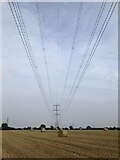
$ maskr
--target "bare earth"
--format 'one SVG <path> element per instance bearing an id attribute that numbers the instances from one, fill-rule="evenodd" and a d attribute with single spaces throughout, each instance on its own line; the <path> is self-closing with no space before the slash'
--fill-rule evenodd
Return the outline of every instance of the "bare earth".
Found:
<path id="1" fill-rule="evenodd" d="M 68 137 L 58 137 L 57 135 L 57 131 L 47 131 L 44 133 L 42 133 L 38 130 L 32 130 L 34 131 L 27 130 L 24 130 L 20 131 L 2 131 L 2 136 L 3 142 L 2 147 L 2 157 L 5 158 L 83 158 L 87 157 L 96 158 L 118 158 L 118 131 L 68 131 Z"/>

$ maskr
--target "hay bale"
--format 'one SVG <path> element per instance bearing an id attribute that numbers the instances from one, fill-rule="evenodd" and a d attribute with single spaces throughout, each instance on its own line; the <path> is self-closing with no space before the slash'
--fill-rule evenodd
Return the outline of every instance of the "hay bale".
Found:
<path id="1" fill-rule="evenodd" d="M 45 132 L 45 128 L 41 128 L 41 132 Z"/>
<path id="2" fill-rule="evenodd" d="M 58 136 L 61 137 L 67 137 L 68 136 L 67 131 L 67 130 L 60 129 L 58 132 Z"/>
<path id="3" fill-rule="evenodd" d="M 29 129 L 32 131 L 33 131 L 33 128 Z"/>
<path id="4" fill-rule="evenodd" d="M 108 128 L 104 128 L 104 131 L 108 131 Z"/>

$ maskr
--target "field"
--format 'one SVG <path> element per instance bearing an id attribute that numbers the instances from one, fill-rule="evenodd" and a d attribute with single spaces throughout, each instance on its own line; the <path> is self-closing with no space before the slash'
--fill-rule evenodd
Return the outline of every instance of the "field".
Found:
<path id="1" fill-rule="evenodd" d="M 2 131 L 2 138 L 3 142 L 2 147 L 2 157 L 5 158 L 89 158 L 87 157 L 96 158 L 118 158 L 118 131 L 84 131 L 86 130 L 78 131 L 68 131 L 68 137 L 58 137 L 57 135 L 57 131 L 47 131 L 44 133 L 42 133 L 38 130 L 32 130 L 34 131 L 26 130 L 22 130 L 20 131 Z"/>

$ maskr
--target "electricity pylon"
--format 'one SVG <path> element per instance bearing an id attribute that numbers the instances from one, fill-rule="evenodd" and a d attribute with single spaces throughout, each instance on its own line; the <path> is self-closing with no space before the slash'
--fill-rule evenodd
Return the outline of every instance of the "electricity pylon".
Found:
<path id="1" fill-rule="evenodd" d="M 58 104 L 54 105 L 55 107 L 56 108 L 52 110 L 55 112 L 54 116 L 55 114 L 55 126 L 56 128 L 59 127 L 59 118 L 60 112 L 59 114 L 60 109 L 57 107 L 60 107 L 60 105 L 56 105 Z"/>

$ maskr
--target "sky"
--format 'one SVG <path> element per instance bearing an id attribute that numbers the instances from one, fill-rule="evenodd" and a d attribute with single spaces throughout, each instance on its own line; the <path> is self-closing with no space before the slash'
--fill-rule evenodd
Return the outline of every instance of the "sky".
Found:
<path id="1" fill-rule="evenodd" d="M 76 93 L 66 111 L 65 103 L 69 94 L 79 66 L 84 56 L 85 51 L 94 25 L 102 3 L 93 2 L 85 3 L 84 1 L 82 10 L 73 54 L 67 83 L 64 95 L 63 94 L 69 59 L 71 53 L 73 40 L 76 24 L 79 6 L 79 3 L 74 3 L 63 2 L 59 3 L 55 2 L 37 3 L 39 5 L 42 30 L 49 76 L 53 99 L 53 103 L 49 93 L 49 88 L 45 65 L 44 53 L 42 47 L 42 43 L 39 30 L 38 19 L 36 8 L 36 3 L 27 2 L 19 4 L 29 38 L 35 60 L 41 77 L 42 83 L 51 112 L 51 114 L 49 114 L 42 95 L 36 81 L 23 45 L 10 9 L 8 3 L 3 3 L 2 8 L 2 62 L 3 66 L 2 73 L 3 88 L 2 95 L 2 121 L 5 122 L 9 116 L 9 125 L 15 127 L 38 126 L 43 123 L 47 125 L 47 126 L 54 125 L 55 121 L 53 114 L 54 114 L 53 110 L 56 103 L 60 105 L 60 126 L 63 127 L 73 125 L 73 127 L 85 127 L 89 125 L 95 127 L 118 126 L 118 87 L 117 83 L 118 75 L 118 41 L 117 36 L 118 32 L 117 23 L 117 6 L 112 16 L 100 42 L 98 46 L 91 62 L 80 84 L 77 89 Z M 111 4 L 107 2 L 91 45 L 90 52 L 95 42 Z M 59 10 L 59 17 L 58 14 L 58 8 Z"/>
<path id="2" fill-rule="evenodd" d="M 0 25 L 0 45 L 1 43 L 0 52 L 0 125 L 2 122 L 2 25 Z M 0 158 L 2 158 L 2 134 L 0 134 Z M 0 3 L 0 24 L 2 24 L 2 6 Z"/>

